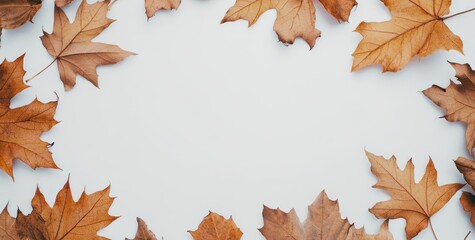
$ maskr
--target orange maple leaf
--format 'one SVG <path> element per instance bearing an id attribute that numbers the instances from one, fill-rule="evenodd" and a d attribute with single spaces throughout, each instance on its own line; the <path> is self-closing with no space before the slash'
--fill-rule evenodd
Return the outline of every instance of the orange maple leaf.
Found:
<path id="1" fill-rule="evenodd" d="M 353 54 L 354 58 L 352 71 L 356 71 L 368 66 L 376 64 L 382 64 L 384 72 L 389 71 L 395 72 L 400 70 L 409 63 L 412 58 L 417 55 L 421 58 L 427 57 L 437 50 L 455 50 L 463 53 L 463 45 L 462 41 L 458 36 L 454 35 L 443 21 L 448 18 L 449 10 L 451 4 L 451 0 L 430 1 L 416 0 L 382 0 L 391 13 L 393 19 L 383 22 L 361 22 L 355 31 L 361 34 L 363 38 Z"/>
<path id="2" fill-rule="evenodd" d="M 420 182 L 416 183 L 414 177 L 414 166 L 411 159 L 403 170 L 399 169 L 396 160 L 394 156 L 387 160 L 381 156 L 377 156 L 369 152 L 365 152 L 371 164 L 371 170 L 378 179 L 378 182 L 372 187 L 382 189 L 390 193 L 392 198 L 389 201 L 379 202 L 369 210 L 378 218 L 389 219 L 404 218 L 406 221 L 406 238 L 411 239 L 428 226 L 431 217 L 441 209 L 452 197 L 456 192 L 464 186 L 463 184 L 450 184 L 439 186 L 437 182 L 437 172 L 431 159 L 429 161 L 425 173 Z"/>
<path id="3" fill-rule="evenodd" d="M 4 171 L 13 178 L 13 159 L 19 159 L 34 169 L 39 167 L 50 168 L 58 168 L 53 161 L 52 156 L 48 149 L 49 144 L 40 140 L 40 135 L 44 132 L 48 131 L 58 122 L 53 119 L 57 106 L 57 102 L 52 102 L 44 104 L 36 100 L 25 106 L 13 109 L 10 108 L 10 101 L 16 94 L 28 87 L 23 82 L 23 77 L 25 73 L 23 69 L 23 63 L 24 55 L 12 62 L 4 60 L 0 67 L 0 169 Z"/>

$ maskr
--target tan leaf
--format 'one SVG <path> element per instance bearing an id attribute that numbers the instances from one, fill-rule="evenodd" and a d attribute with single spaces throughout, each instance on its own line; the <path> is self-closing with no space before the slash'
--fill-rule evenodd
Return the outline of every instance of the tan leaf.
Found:
<path id="1" fill-rule="evenodd" d="M 453 122 L 458 121 L 464 122 L 467 126 L 466 135 L 467 148 L 472 155 L 475 144 L 475 84 L 474 86 L 475 78 L 475 72 L 471 70 L 470 66 L 468 64 L 460 65 L 462 64 L 450 63 L 456 69 L 456 76 L 461 83 L 462 84 L 457 84 L 451 81 L 449 86 L 445 89 L 435 85 L 423 91 L 424 95 L 430 99 L 440 107 L 446 110 L 446 113 L 444 117 L 447 121 Z"/>
<path id="2" fill-rule="evenodd" d="M 301 223 L 294 209 L 292 209 L 288 214 L 278 209 L 271 209 L 265 206 L 263 211 L 264 225 L 259 231 L 264 235 L 267 240 L 286 240 L 290 239 L 299 240 L 346 240 L 351 226 L 347 219 L 341 219 L 337 200 L 336 202 L 329 199 L 324 191 L 322 191 L 313 203 L 308 208 L 309 211 L 308 216 L 305 222 Z"/>
<path id="3" fill-rule="evenodd" d="M 117 46 L 109 44 L 90 42 L 114 21 L 106 17 L 109 7 L 110 0 L 89 4 L 83 0 L 77 12 L 75 21 L 71 23 L 61 8 L 55 7 L 54 27 L 52 35 L 45 32 L 41 39 L 49 54 L 53 56 L 57 62 L 61 80 L 63 81 L 66 90 L 72 89 L 76 82 L 76 75 L 79 74 L 98 87 L 98 76 L 96 71 L 96 67 L 102 65 L 114 64 L 129 56 L 135 54 L 123 50 Z"/>
<path id="4" fill-rule="evenodd" d="M 26 21 L 31 21 L 36 12 L 42 7 L 41 0 L 0 0 L 0 29 L 14 29 L 19 27 L 23 25 Z"/>
<path id="5" fill-rule="evenodd" d="M 426 1 L 422 0 L 382 0 L 391 13 L 393 19 L 383 22 L 363 22 L 356 28 L 356 32 L 360 33 L 363 37 L 353 54 L 354 58 L 352 70 L 356 71 L 368 66 L 380 63 L 383 67 L 383 71 L 399 71 L 410 62 L 413 57 L 417 55 L 421 58 L 426 57 L 438 50 L 455 50 L 463 53 L 463 44 L 461 40 L 458 36 L 454 35 L 444 22 L 444 16 L 449 15 L 449 9 L 451 4 L 451 0 Z"/>
<path id="6" fill-rule="evenodd" d="M 192 236 L 194 240 L 237 240 L 241 239 L 242 235 L 241 231 L 235 224 L 232 218 L 227 219 L 215 213 L 211 212 L 202 220 L 196 231 L 188 231 Z"/>
<path id="7" fill-rule="evenodd" d="M 57 168 L 48 149 L 49 144 L 40 140 L 40 135 L 44 132 L 48 131 L 57 123 L 53 118 L 57 106 L 57 102 L 52 102 L 44 104 L 36 100 L 25 106 L 13 109 L 10 108 L 10 102 L 13 97 L 27 87 L 23 82 L 23 77 L 25 73 L 23 69 L 23 55 L 13 62 L 4 61 L 0 66 L 0 169 L 4 171 L 13 178 L 13 160 L 18 158 L 34 169 L 38 167 L 53 168 Z"/>
<path id="8" fill-rule="evenodd" d="M 177 9 L 180 4 L 181 0 L 145 0 L 145 6 L 147 18 L 149 19 L 155 15 L 158 11 L 163 10 L 168 10 Z"/>
<path id="9" fill-rule="evenodd" d="M 475 224 L 475 196 L 471 193 L 463 191 L 460 201 L 465 211 L 469 213 L 471 217 L 471 222 L 474 226 Z"/>
<path id="10" fill-rule="evenodd" d="M 45 224 L 43 235 L 47 240 L 66 240 L 97 239 L 107 239 L 97 235 L 97 231 L 107 226 L 118 217 L 108 215 L 108 211 L 114 199 L 109 196 L 110 187 L 92 194 L 87 195 L 83 192 L 79 200 L 75 202 L 72 197 L 69 183 L 69 179 L 62 189 L 57 195 L 54 206 L 50 207 L 46 202 L 42 193 L 38 189 L 32 201 L 33 212 L 43 219 Z"/>
<path id="11" fill-rule="evenodd" d="M 393 236 L 389 231 L 389 226 L 388 228 L 389 220 L 387 220 L 381 225 L 380 232 L 380 233 L 376 235 L 373 235 L 367 234 L 364 229 L 365 228 L 357 229 L 353 226 L 350 229 L 349 235 L 348 235 L 347 239 L 350 240 L 356 240 L 354 239 L 363 240 L 393 240 Z"/>
<path id="12" fill-rule="evenodd" d="M 387 191 L 391 196 L 390 200 L 378 203 L 369 210 L 378 218 L 389 219 L 405 218 L 406 222 L 406 238 L 411 239 L 428 226 L 431 217 L 441 209 L 452 197 L 458 190 L 464 186 L 463 184 L 450 184 L 439 186 L 437 182 L 437 172 L 431 159 L 429 161 L 424 175 L 418 184 L 414 178 L 414 166 L 411 159 L 403 170 L 399 169 L 396 160 L 394 156 L 387 160 L 383 157 L 366 152 L 368 158 L 371 164 L 371 170 L 379 180 L 373 187 Z"/>
<path id="13" fill-rule="evenodd" d="M 470 160 L 462 157 L 459 157 L 455 162 L 457 169 L 463 174 L 464 178 L 471 187 L 475 190 L 475 161 Z"/>
<path id="14" fill-rule="evenodd" d="M 312 0 L 236 0 L 236 4 L 228 10 L 221 23 L 235 21 L 241 19 L 247 20 L 250 26 L 254 24 L 261 15 L 268 10 L 273 9 L 277 10 L 277 18 L 274 24 L 274 31 L 277 33 L 279 40 L 286 44 L 291 44 L 299 37 L 305 40 L 312 49 L 315 44 L 316 40 L 320 35 L 320 31 L 315 28 L 315 8 Z"/>
<path id="15" fill-rule="evenodd" d="M 137 218 L 138 226 L 136 235 L 133 240 L 157 240 L 156 236 L 154 234 L 151 230 L 149 230 L 147 225 L 141 218 Z"/>
<path id="16" fill-rule="evenodd" d="M 73 0 L 55 0 L 55 5 L 59 7 L 63 7 L 71 3 Z"/>
<path id="17" fill-rule="evenodd" d="M 339 21 L 339 22 L 344 21 L 348 21 L 351 11 L 357 4 L 358 3 L 354 0 L 320 0 L 320 1 L 327 11 L 329 13 Z"/>
<path id="18" fill-rule="evenodd" d="M 21 239 L 19 235 L 17 233 L 17 226 L 15 218 L 11 217 L 8 212 L 6 206 L 1 213 L 0 216 L 0 239 L 19 240 Z"/>

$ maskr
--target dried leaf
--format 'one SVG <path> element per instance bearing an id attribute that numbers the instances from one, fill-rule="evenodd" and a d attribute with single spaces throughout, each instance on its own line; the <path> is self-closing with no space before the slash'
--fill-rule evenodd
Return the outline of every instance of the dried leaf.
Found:
<path id="1" fill-rule="evenodd" d="M 25 106 L 13 109 L 10 108 L 10 101 L 16 94 L 28 87 L 22 81 L 25 72 L 23 69 L 23 55 L 13 62 L 5 61 L 0 65 L 0 169 L 4 171 L 13 178 L 13 160 L 18 158 L 34 169 L 38 167 L 51 168 L 57 168 L 48 149 L 49 144 L 40 140 L 40 135 L 44 132 L 48 131 L 57 123 L 53 118 L 57 106 L 57 102 L 52 102 L 44 104 L 36 100 Z"/>
<path id="2" fill-rule="evenodd" d="M 475 161 L 470 160 L 462 157 L 459 157 L 455 162 L 457 169 L 463 174 L 464 178 L 471 187 L 475 190 Z"/>
<path id="3" fill-rule="evenodd" d="M 277 18 L 274 24 L 274 31 L 277 33 L 279 40 L 285 44 L 291 44 L 299 37 L 305 40 L 312 49 L 315 44 L 316 40 L 320 35 L 320 31 L 315 28 L 315 8 L 312 0 L 236 0 L 236 4 L 228 10 L 221 23 L 243 19 L 249 21 L 249 26 L 253 25 L 262 14 L 268 10 L 273 9 L 277 10 Z"/>
<path id="4" fill-rule="evenodd" d="M 382 0 L 391 13 L 393 19 L 383 22 L 363 22 L 356 28 L 356 32 L 360 33 L 363 37 L 353 54 L 354 58 L 352 71 L 356 71 L 368 66 L 380 63 L 383 67 L 383 71 L 398 71 L 408 64 L 413 57 L 417 55 L 421 58 L 426 57 L 438 50 L 455 50 L 463 53 L 463 44 L 460 38 L 452 33 L 445 23 L 443 17 L 449 14 L 449 9 L 451 4 L 451 0 L 426 1 L 420 0 Z"/>
<path id="5" fill-rule="evenodd" d="M 55 0 L 55 5 L 58 7 L 63 7 L 71 3 L 73 0 Z"/>
<path id="6" fill-rule="evenodd" d="M 110 0 L 89 4 L 83 0 L 77 12 L 75 21 L 71 23 L 61 8 L 55 7 L 54 27 L 52 35 L 45 32 L 41 39 L 49 54 L 53 56 L 57 62 L 61 80 L 63 81 L 66 90 L 72 89 L 76 82 L 76 75 L 79 74 L 98 87 L 98 76 L 96 70 L 96 66 L 103 65 L 114 64 L 135 53 L 133 53 L 122 50 L 119 46 L 100 43 L 90 41 L 98 35 L 114 21 L 106 17 L 108 11 Z"/>
<path id="7" fill-rule="evenodd" d="M 168 10 L 177 9 L 181 2 L 181 0 L 145 0 L 145 6 L 147 18 L 149 19 L 155 15 L 158 11 L 163 10 Z"/>
<path id="8" fill-rule="evenodd" d="M 349 234 L 347 238 L 348 240 L 352 240 L 356 239 L 361 240 L 393 240 L 393 236 L 389 231 L 388 223 L 389 225 L 389 220 L 387 220 L 381 225 L 380 232 L 380 233 L 376 235 L 370 235 L 365 232 L 364 228 L 358 229 L 357 229 L 353 226 L 350 230 Z"/>
<path id="9" fill-rule="evenodd" d="M 464 186 L 463 184 L 450 184 L 439 186 L 437 182 L 437 172 L 431 159 L 428 164 L 424 175 L 420 182 L 416 183 L 414 177 L 414 166 L 411 159 L 403 170 L 399 169 L 396 160 L 394 156 L 387 160 L 383 157 L 366 152 L 368 158 L 371 164 L 371 170 L 379 180 L 373 187 L 382 189 L 388 192 L 392 197 L 390 200 L 378 203 L 369 210 L 378 218 L 389 219 L 405 218 L 406 222 L 406 238 L 411 239 L 428 226 L 430 217 L 439 211 L 452 197 L 458 190 Z"/>
<path id="10" fill-rule="evenodd" d="M 288 214 L 278 209 L 271 209 L 265 206 L 263 211 L 264 225 L 259 231 L 264 235 L 267 240 L 286 240 L 290 239 L 299 240 L 346 240 L 351 225 L 347 219 L 341 219 L 337 200 L 336 202 L 329 199 L 324 191 L 322 191 L 313 203 L 308 208 L 309 211 L 308 216 L 305 222 L 301 223 L 294 209 L 292 209 Z"/>
<path id="11" fill-rule="evenodd" d="M 13 29 L 17 28 L 21 26 L 28 21 L 32 21 L 32 19 L 36 13 L 42 6 L 41 0 L 0 0 L 0 29 Z"/>
<path id="12" fill-rule="evenodd" d="M 0 239 L 4 239 L 19 240 L 21 239 L 19 235 L 17 233 L 17 229 L 16 222 L 15 218 L 11 217 L 8 212 L 6 207 L 5 207 L 0 215 Z"/>
<path id="13" fill-rule="evenodd" d="M 460 201 L 463 207 L 466 212 L 470 213 L 471 218 L 471 222 L 474 226 L 475 224 L 475 196 L 471 193 L 463 191 Z"/>
<path id="14" fill-rule="evenodd" d="M 466 135 L 467 148 L 472 155 L 475 144 L 475 83 L 475 72 L 471 70 L 470 65 L 466 64 L 449 63 L 456 69 L 456 76 L 461 83 L 462 84 L 457 84 L 451 81 L 449 86 L 445 89 L 435 85 L 423 91 L 424 95 L 430 99 L 440 107 L 446 110 L 446 113 L 444 117 L 447 121 L 453 122 L 458 121 L 464 122 L 467 126 Z"/>
<path id="15" fill-rule="evenodd" d="M 351 11 L 357 4 L 358 3 L 354 0 L 320 0 L 320 1 L 325 8 L 328 13 L 329 13 L 339 21 L 339 22 L 344 21 L 348 21 Z"/>
<path id="16" fill-rule="evenodd" d="M 46 225 L 44 220 L 34 211 L 30 214 L 31 215 L 25 216 L 19 212 L 16 219 L 17 223 L 17 228 L 18 232 L 17 232 L 21 239 L 43 240 L 47 240 L 46 236 L 43 234 L 47 232 L 46 229 Z"/>
<path id="17" fill-rule="evenodd" d="M 194 240 L 237 240 L 241 239 L 242 233 L 240 229 L 236 226 L 232 218 L 227 219 L 215 213 L 211 212 L 203 219 L 196 231 L 188 231 L 192 236 Z"/>
<path id="18" fill-rule="evenodd" d="M 137 218 L 138 226 L 136 235 L 134 239 L 132 240 L 157 240 L 156 236 L 154 234 L 151 230 L 149 230 L 147 225 L 141 218 Z"/>
<path id="19" fill-rule="evenodd" d="M 33 213 L 30 215 L 37 214 L 44 222 L 44 228 L 37 228 L 43 230 L 42 235 L 46 240 L 59 240 L 102 239 L 107 239 L 97 235 L 97 231 L 107 226 L 118 217 L 108 215 L 108 211 L 114 199 L 109 197 L 110 187 L 92 194 L 87 195 L 83 192 L 79 200 L 75 202 L 72 197 L 69 183 L 69 179 L 62 189 L 57 195 L 55 203 L 52 208 L 47 204 L 42 193 L 38 189 L 32 201 Z M 30 238 L 35 239 L 31 235 Z"/>

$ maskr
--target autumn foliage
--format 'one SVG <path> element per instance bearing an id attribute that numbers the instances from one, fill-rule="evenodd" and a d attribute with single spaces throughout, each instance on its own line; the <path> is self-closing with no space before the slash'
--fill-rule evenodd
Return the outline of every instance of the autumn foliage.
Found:
<path id="1" fill-rule="evenodd" d="M 370 235 L 362 228 L 358 228 L 347 218 L 342 218 L 337 200 L 331 200 L 323 190 L 308 208 L 307 218 L 301 221 L 294 208 L 287 212 L 278 208 L 274 209 L 264 205 L 262 213 L 263 226 L 259 230 L 266 240 L 392 240 L 393 236 L 389 230 L 389 222 L 394 219 L 404 219 L 406 239 L 411 239 L 430 226 L 436 239 L 431 220 L 465 184 L 457 183 L 438 185 L 437 170 L 432 160 L 428 161 L 423 177 L 417 182 L 414 176 L 415 165 L 410 159 L 402 170 L 394 156 L 388 159 L 366 152 L 373 173 L 378 180 L 373 187 L 387 192 L 390 196 L 389 200 L 376 203 L 369 211 L 377 218 L 384 219 L 378 234 Z M 381 65 L 384 72 L 396 72 L 402 69 L 415 57 L 424 58 L 439 50 L 453 50 L 463 53 L 463 41 L 445 25 L 445 20 L 475 10 L 471 9 L 450 15 L 451 0 L 382 0 L 391 15 L 391 19 L 383 22 L 361 22 L 355 31 L 363 37 L 353 53 L 352 71 L 357 71 L 372 65 Z M 54 26 L 51 33 L 43 31 L 41 41 L 46 50 L 53 58 L 52 62 L 26 82 L 30 81 L 54 63 L 58 65 L 59 77 L 67 91 L 75 87 L 77 75 L 82 76 L 95 86 L 99 86 L 98 66 L 115 64 L 134 54 L 111 44 L 92 41 L 115 21 L 106 17 L 115 0 L 106 0 L 92 3 L 82 0 L 73 21 L 69 20 L 62 8 L 70 4 L 74 0 L 55 0 L 54 13 Z M 54 204 L 50 207 L 39 187 L 31 201 L 32 211 L 28 214 L 18 211 L 16 218 L 10 215 L 6 206 L 0 214 L 0 239 L 29 239 L 58 240 L 107 239 L 98 235 L 98 231 L 108 226 L 119 217 L 109 215 L 109 210 L 114 200 L 110 195 L 110 186 L 92 194 L 83 193 L 77 201 L 73 199 L 69 179 L 57 195 Z M 33 169 L 40 167 L 58 169 L 49 150 L 50 144 L 40 140 L 41 134 L 50 130 L 58 123 L 54 118 L 58 102 L 43 103 L 37 100 L 17 108 L 11 108 L 12 99 L 28 87 L 24 81 L 24 54 L 13 61 L 4 60 L 0 65 L 0 169 L 13 179 L 13 160 L 22 161 Z M 244 20 L 252 27 L 266 11 L 275 10 L 277 14 L 273 27 L 280 41 L 287 45 L 301 37 L 312 49 L 321 33 L 316 27 L 317 12 L 313 0 L 237 0 L 224 15 L 221 23 Z M 423 91 L 424 95 L 445 111 L 443 118 L 450 122 L 463 122 L 466 126 L 466 149 L 474 157 L 475 137 L 475 73 L 469 64 L 449 63 L 455 70 L 455 78 L 447 87 L 433 86 Z M 194 240 L 240 240 L 244 234 L 231 217 L 227 218 L 210 211 L 194 231 L 188 231 Z M 27 22 L 31 22 L 43 4 L 40 0 L 0 0 L 0 30 L 18 28 Z M 347 22 L 353 9 L 358 3 L 354 0 L 318 0 L 326 10 L 337 22 Z M 144 0 L 145 14 L 148 20 L 159 11 L 177 9 L 181 0 Z M 475 161 L 460 156 L 454 163 L 470 187 L 475 191 Z M 471 222 L 475 226 L 475 195 L 470 191 L 463 191 L 459 203 L 470 216 Z M 137 218 L 137 230 L 134 240 L 154 240 L 159 239 L 141 218 Z"/>

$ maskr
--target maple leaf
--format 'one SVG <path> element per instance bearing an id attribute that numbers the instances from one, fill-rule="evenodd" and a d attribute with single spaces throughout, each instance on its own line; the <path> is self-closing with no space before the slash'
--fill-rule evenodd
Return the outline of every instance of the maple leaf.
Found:
<path id="1" fill-rule="evenodd" d="M 265 206 L 263 211 L 264 225 L 259 231 L 269 240 L 285 240 L 289 239 L 300 240 L 344 240 L 348 239 L 387 240 L 393 240 L 392 235 L 389 231 L 386 222 L 381 228 L 381 232 L 377 235 L 369 235 L 364 232 L 364 229 L 357 229 L 345 219 L 341 219 L 338 203 L 337 201 L 330 200 L 323 190 L 316 199 L 308 208 L 308 216 L 304 223 L 301 223 L 294 209 L 287 213 L 284 212 L 279 209 L 271 209 Z"/>
<path id="2" fill-rule="evenodd" d="M 458 36 L 454 35 L 444 22 L 444 20 L 453 16 L 448 16 L 451 0 L 428 1 L 420 0 L 381 0 L 391 13 L 393 19 L 383 22 L 361 22 L 355 31 L 361 34 L 363 38 L 353 54 L 354 58 L 352 71 L 356 71 L 368 66 L 375 64 L 382 64 L 384 72 L 389 71 L 395 72 L 400 70 L 409 63 L 412 58 L 417 55 L 421 58 L 427 57 L 437 50 L 455 50 L 463 53 L 463 45 L 462 41 Z"/>
<path id="3" fill-rule="evenodd" d="M 52 240 L 58 240 L 101 239 L 107 239 L 97 235 L 97 231 L 107 226 L 118 217 L 108 215 L 108 211 L 114 199 L 109 197 L 110 187 L 92 194 L 87 195 L 83 192 L 80 198 L 76 203 L 73 199 L 68 179 L 61 191 L 57 194 L 54 206 L 50 207 L 47 203 L 42 193 L 41 193 L 38 188 L 32 201 L 33 212 L 27 217 L 32 217 L 24 221 L 29 224 L 28 228 L 37 229 L 37 233 L 42 233 L 39 239 Z M 31 239 L 38 239 L 38 237 L 28 236 Z M 42 220 L 44 225 L 40 224 Z M 35 221 L 30 220 L 35 218 Z"/>
<path id="4" fill-rule="evenodd" d="M 40 135 L 44 132 L 48 131 L 57 123 L 53 118 L 57 106 L 57 102 L 52 102 L 44 104 L 36 100 L 25 106 L 13 109 L 10 108 L 10 101 L 15 95 L 28 87 L 23 82 L 23 77 L 25 73 L 23 69 L 23 63 L 24 55 L 11 62 L 4 60 L 0 67 L 0 169 L 4 171 L 13 178 L 13 160 L 18 158 L 34 169 L 38 167 L 51 168 L 58 168 L 53 161 L 51 154 L 48 149 L 49 144 L 40 140 Z"/>
<path id="5" fill-rule="evenodd" d="M 55 59 L 50 65 L 55 61 L 57 61 L 60 77 L 64 84 L 65 90 L 70 90 L 76 84 L 76 75 L 78 74 L 82 76 L 98 87 L 98 76 L 96 70 L 96 66 L 103 65 L 114 64 L 135 53 L 122 50 L 119 46 L 93 42 L 91 40 L 101 33 L 105 29 L 114 21 L 106 17 L 109 8 L 110 0 L 89 4 L 83 0 L 77 11 L 76 18 L 72 24 L 61 8 L 55 6 L 54 16 L 54 28 L 51 34 L 45 32 L 41 39 L 43 44 L 47 50 Z"/>
<path id="6" fill-rule="evenodd" d="M 13 29 L 17 28 L 21 26 L 28 21 L 32 21 L 32 19 L 36 13 L 42 6 L 41 0 L 2 0 L 0 4 L 0 36 L 1 34 L 1 29 Z"/>
<path id="7" fill-rule="evenodd" d="M 378 182 L 372 187 L 382 189 L 390 193 L 392 198 L 389 201 L 379 202 L 369 210 L 378 218 L 391 219 L 404 218 L 406 221 L 406 238 L 411 239 L 428 226 L 431 217 L 441 209 L 452 197 L 458 190 L 464 186 L 463 184 L 450 184 L 439 186 L 437 182 L 437 172 L 431 159 L 427 165 L 425 173 L 419 183 L 416 183 L 414 179 L 414 165 L 410 159 L 403 170 L 399 169 L 394 155 L 388 160 L 381 156 L 377 156 L 369 152 L 365 152 L 371 164 L 371 170 L 378 179 Z"/>
<path id="8" fill-rule="evenodd" d="M 240 229 L 236 226 L 232 218 L 227 219 L 213 212 L 209 212 L 209 213 L 202 221 L 198 227 L 197 231 L 188 231 L 192 236 L 194 240 L 237 240 L 241 239 L 242 233 Z"/>
<path id="9" fill-rule="evenodd" d="M 4 239 L 19 240 L 21 239 L 17 232 L 16 219 L 10 216 L 7 210 L 7 205 L 3 210 L 0 215 L 0 239 Z"/>
<path id="10" fill-rule="evenodd" d="M 435 85 L 423 91 L 424 95 L 436 104 L 446 110 L 445 119 L 451 122 L 460 121 L 467 124 L 466 136 L 467 148 L 472 155 L 475 144 L 475 83 L 475 72 L 471 70 L 471 66 L 467 64 L 449 63 L 453 66 L 456 71 L 456 77 L 461 84 L 457 84 L 451 81 L 449 86 L 445 89 Z"/>
<path id="11" fill-rule="evenodd" d="M 148 229 L 148 227 L 144 221 L 140 218 L 137 218 L 137 220 L 138 226 L 136 235 L 133 240 L 158 240 L 152 231 Z M 127 240 L 129 240 L 128 238 Z"/>
<path id="12" fill-rule="evenodd" d="M 155 15 L 158 11 L 163 10 L 169 10 L 176 9 L 180 6 L 181 0 L 145 0 L 145 6 L 147 18 L 149 19 Z"/>
<path id="13" fill-rule="evenodd" d="M 73 0 L 55 0 L 55 5 L 59 7 L 63 7 L 71 3 Z"/>

